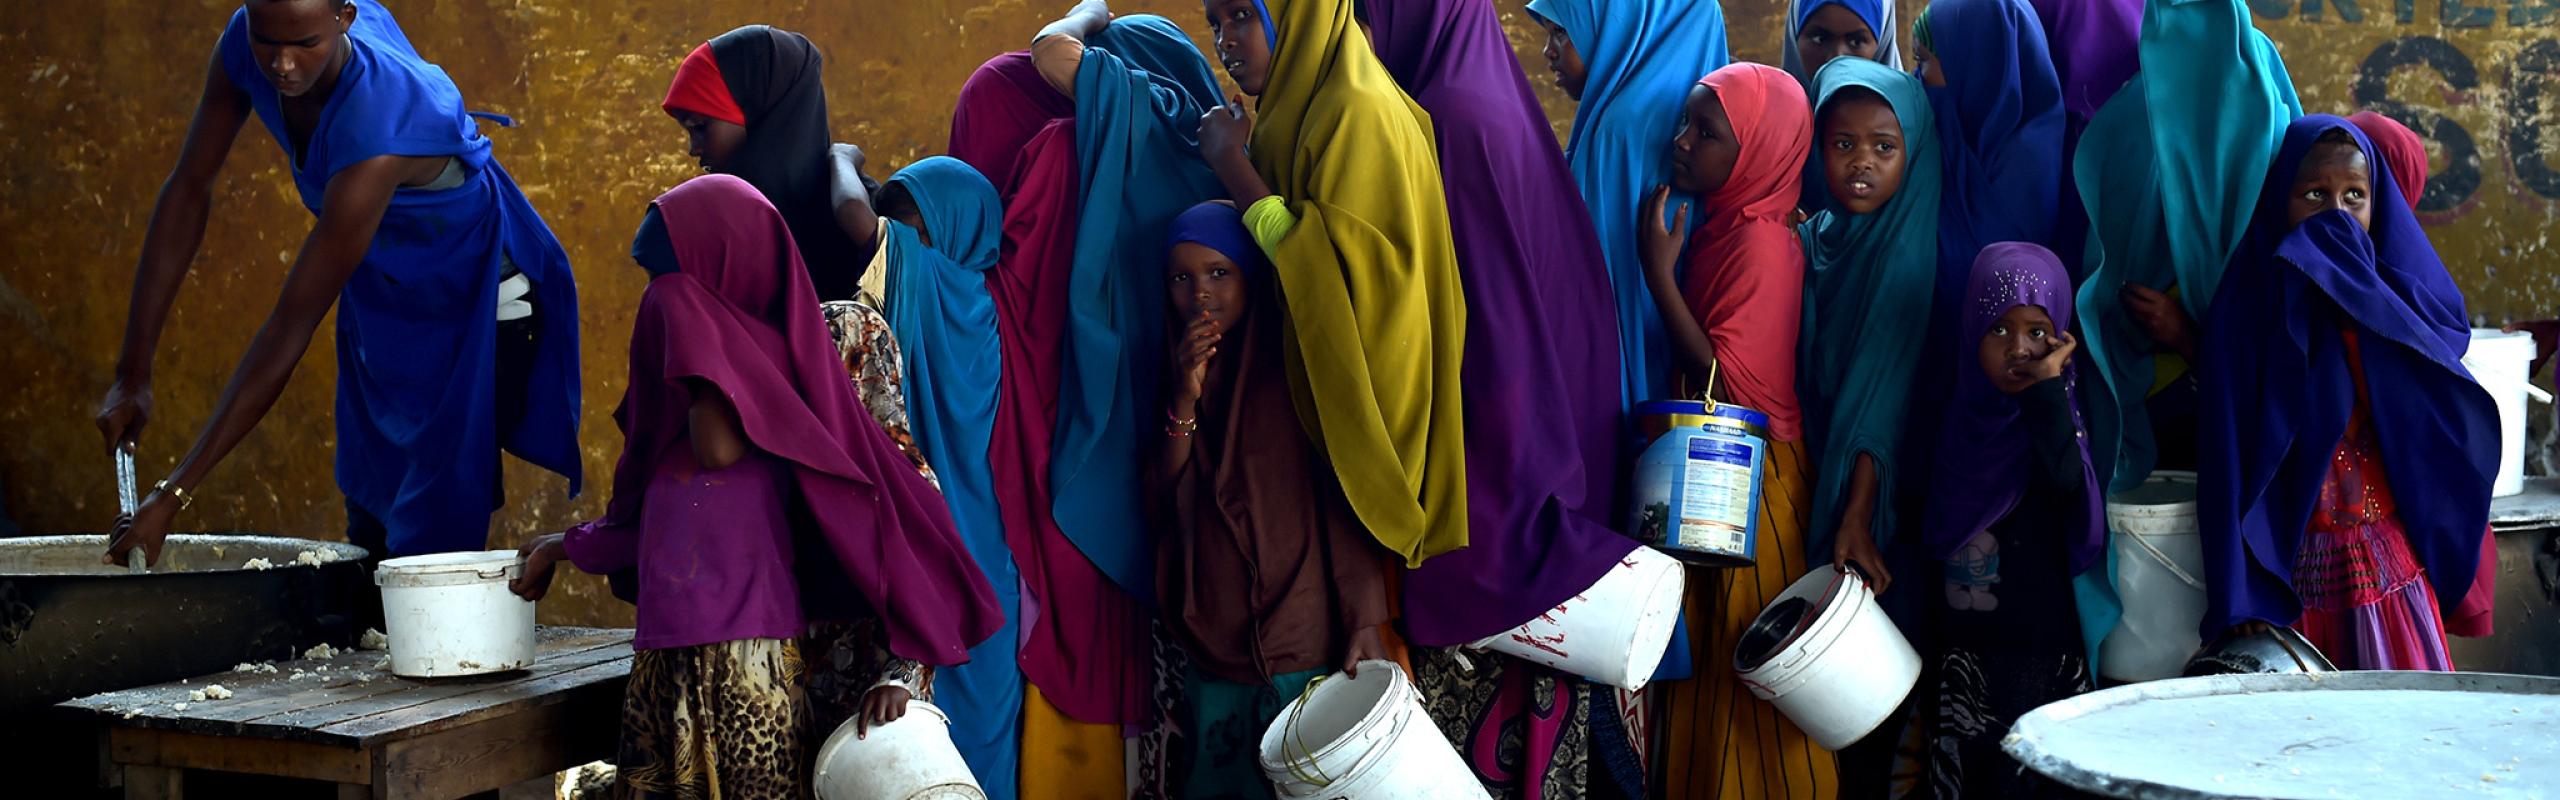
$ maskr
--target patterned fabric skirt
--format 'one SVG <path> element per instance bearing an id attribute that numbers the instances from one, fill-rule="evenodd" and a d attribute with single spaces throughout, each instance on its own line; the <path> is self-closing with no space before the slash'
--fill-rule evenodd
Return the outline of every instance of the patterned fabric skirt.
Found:
<path id="1" fill-rule="evenodd" d="M 2438 599 L 2406 539 L 2368 420 L 2359 419 L 2338 449 L 2312 520 L 2298 546 L 2292 585 L 2305 610 L 2295 628 L 2342 669 L 2452 671 Z"/>
<path id="2" fill-rule="evenodd" d="M 1185 784 L 1185 759 L 1176 755 L 1187 752 L 1192 734 L 1183 712 L 1189 661 L 1160 615 L 1152 627 L 1153 688 L 1150 695 L 1154 711 L 1154 726 L 1130 742 L 1136 753 L 1136 773 L 1130 789 L 1131 800 L 1169 800 L 1178 796 Z"/>
<path id="3" fill-rule="evenodd" d="M 889 653 L 881 620 L 873 615 L 846 622 L 814 622 L 798 646 L 806 658 L 805 693 L 810 707 L 812 748 L 859 713 L 871 690 L 886 685 L 907 689 L 912 701 L 932 702 L 934 668 Z"/>
<path id="4" fill-rule="evenodd" d="M 688 647 L 639 651 L 635 654 L 626 690 L 618 757 L 620 797 L 650 800 L 706 800 L 810 797 L 808 774 L 814 747 L 808 740 L 809 710 L 801 684 L 803 667 L 797 641 L 750 639 Z"/>
<path id="5" fill-rule="evenodd" d="M 1429 715 L 1456 747 L 1465 762 L 1494 797 L 1509 800 L 1554 800 L 1583 797 L 1591 777 L 1592 722 L 1589 709 L 1595 695 L 1591 683 L 1523 661 L 1487 652 L 1460 653 L 1456 648 L 1412 648 L 1415 681 Z"/>
<path id="6" fill-rule="evenodd" d="M 912 436 L 903 384 L 903 361 L 901 349 L 885 317 L 871 305 L 855 301 L 828 301 L 820 306 L 841 361 L 867 411 L 907 456 L 919 473 L 940 490 L 939 480 Z"/>
<path id="7" fill-rule="evenodd" d="M 1764 798 L 1833 798 L 1841 791 L 1834 755 L 1815 744 L 1774 706 L 1751 695 L 1731 666 L 1742 633 L 1766 606 L 1815 565 L 1807 558 L 1805 537 L 1810 505 L 1809 461 L 1802 442 L 1773 442 L 1767 447 L 1755 564 L 1739 569 L 1691 569 L 1686 603 L 1691 639 L 1673 645 L 1691 647 L 1698 665 L 1696 678 L 1658 683 L 1662 748 L 1653 760 L 1659 797 L 1675 800 L 1760 800 Z"/>
<path id="8" fill-rule="evenodd" d="M 1929 594 L 1940 596 L 1932 616 L 1936 640 L 1934 702 L 1923 702 L 1928 712 L 1927 795 L 1942 799 L 2055 797 L 2060 788 L 2007 755 L 2000 744 L 2017 720 L 2035 708 L 2091 690 L 2092 679 L 2073 595 L 2069 556 L 2059 538 L 2061 505 L 2031 495 L 2006 517 L 1972 539 L 1945 563 L 1944 581 Z"/>

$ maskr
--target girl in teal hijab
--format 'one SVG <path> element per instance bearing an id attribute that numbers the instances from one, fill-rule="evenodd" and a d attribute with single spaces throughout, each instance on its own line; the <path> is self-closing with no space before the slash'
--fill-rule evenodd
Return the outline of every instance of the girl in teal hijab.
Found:
<path id="1" fill-rule="evenodd" d="M 1816 159 L 1832 200 L 1801 227 L 1807 254 L 1807 283 L 1801 327 L 1799 386 L 1809 440 L 1819 459 L 1809 545 L 1812 557 L 1857 564 L 1880 593 L 1892 580 L 1881 554 L 1898 528 L 1893 500 L 1908 405 L 1932 300 L 1943 163 L 1932 111 L 1920 79 L 1867 59 L 1835 59 L 1816 73 Z"/>
<path id="2" fill-rule="evenodd" d="M 1629 403 L 1668 397 L 1669 343 L 1637 253 L 1640 209 L 1646 194 L 1667 182 L 1670 170 L 1663 150 L 1679 123 L 1686 94 L 1699 78 L 1730 62 L 1723 13 L 1716 0 L 1532 0 L 1526 8 L 1562 42 L 1550 46 L 1560 82 L 1579 103 L 1567 151 L 1568 161 L 1592 215 L 1614 293 L 1620 330 L 1622 409 Z M 1666 208 L 1685 207 L 1693 198 L 1676 193 Z M 1566 64 L 1582 65 L 1582 72 L 1570 73 Z M 1581 265 L 1545 265 L 1554 269 L 1577 268 Z"/>
<path id="3" fill-rule="evenodd" d="M 2193 453 L 2191 425 L 2156 432 L 2147 402 L 2161 388 L 2177 389 L 2201 335 L 2193 321 L 2203 318 L 2227 262 L 2248 228 L 2263 182 L 2287 124 L 2302 113 L 2292 82 L 2274 45 L 2253 26 L 2244 0 L 2148 0 L 2139 45 L 2143 70 L 2095 114 L 2074 157 L 2073 173 L 2092 225 L 2083 263 L 2089 271 L 2076 297 L 2096 381 L 2088 382 L 2092 460 L 2109 492 L 2136 488 L 2148 477 L 2162 453 Z"/>
<path id="4" fill-rule="evenodd" d="M 1001 365 L 995 305 L 985 278 L 1000 254 L 1003 206 L 992 183 L 968 165 L 950 157 L 931 157 L 896 172 L 878 198 L 886 271 L 881 310 L 905 351 L 904 376 L 913 434 L 937 474 L 964 543 L 988 580 L 1007 619 L 997 634 L 971 650 L 968 664 L 936 670 L 937 703 L 952 716 L 954 742 L 983 784 L 1002 787 L 993 796 L 1010 797 L 1017 755 L 1022 676 L 1016 661 L 1022 584 L 1001 521 L 989 453 L 997 407 Z"/>

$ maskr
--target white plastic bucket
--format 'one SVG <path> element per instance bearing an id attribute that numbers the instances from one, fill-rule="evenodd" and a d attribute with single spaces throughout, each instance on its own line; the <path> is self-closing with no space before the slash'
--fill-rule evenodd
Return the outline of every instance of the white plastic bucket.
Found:
<path id="1" fill-rule="evenodd" d="M 2502 439 L 2499 471 L 2493 485 L 2493 496 L 2503 497 L 2521 494 L 2524 484 L 2523 466 L 2527 400 L 2529 395 L 2543 402 L 2551 402 L 2551 396 L 2530 385 L 2530 367 L 2537 348 L 2531 335 L 2523 332 L 2507 333 L 2494 329 L 2472 329 L 2470 346 L 2462 361 L 2473 376 L 2494 398 L 2499 416 Z"/>
<path id="2" fill-rule="evenodd" d="M 1489 795 L 1421 706 L 1419 694 L 1398 664 L 1375 660 L 1361 663 L 1357 679 L 1338 673 L 1319 679 L 1285 709 L 1261 737 L 1258 763 L 1282 800 L 1313 798 L 1352 800 L 1491 800 Z"/>
<path id="3" fill-rule="evenodd" d="M 1918 681 L 1920 657 L 1881 608 L 1861 576 L 1827 567 L 1817 568 L 1795 582 L 1753 621 L 1736 653 L 1735 670 L 1755 696 L 1772 703 L 1821 747 L 1836 751 L 1858 741 L 1891 717 Z M 1765 634 L 1771 643 L 1755 647 L 1752 642 Z"/>
<path id="4" fill-rule="evenodd" d="M 2194 472 L 2155 471 L 2141 486 L 2109 497 L 2107 517 L 2116 564 L 2115 588 L 2123 604 L 2122 618 L 2101 646 L 2099 672 L 2105 679 L 2127 683 L 2176 677 L 2201 643 L 2199 629 L 2206 605 L 2203 556 L 2197 518 L 2197 486 Z"/>
<path id="5" fill-rule="evenodd" d="M 818 800 L 985 800 L 985 796 L 949 735 L 950 719 L 937 706 L 920 700 L 909 703 L 907 714 L 892 722 L 870 727 L 866 736 L 857 736 L 859 720 L 849 720 L 835 730 L 818 751 L 813 783 Z"/>
<path id="6" fill-rule="evenodd" d="M 391 672 L 404 677 L 443 677 L 491 673 L 530 668 L 535 656 L 535 605 L 512 594 L 506 584 L 523 570 L 516 550 L 492 550 L 395 558 L 382 562 L 373 576 L 382 593 Z"/>
<path id="7" fill-rule="evenodd" d="M 1639 546 L 1587 589 L 1512 630 L 1473 643 L 1470 647 L 1512 656 L 1629 691 L 1640 690 L 1649 681 L 1667 649 L 1676 626 L 1685 580 L 1682 562 L 1652 548 Z"/>

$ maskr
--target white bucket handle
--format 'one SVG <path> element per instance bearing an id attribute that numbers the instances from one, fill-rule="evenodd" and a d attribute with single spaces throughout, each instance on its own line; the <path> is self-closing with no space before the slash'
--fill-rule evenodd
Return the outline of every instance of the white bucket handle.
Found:
<path id="1" fill-rule="evenodd" d="M 1824 622 L 1822 617 L 1832 610 L 1831 601 L 1839 593 L 1841 580 L 1854 576 L 1862 588 L 1871 585 L 1854 563 L 1845 563 L 1835 571 L 1835 575 L 1821 594 L 1822 603 L 1808 612 L 1807 618 L 1799 624 L 1800 628 L 1781 642 L 1780 649 L 1791 653 L 1781 653 L 1792 657 L 1778 664 L 1778 668 L 1792 671 L 1798 664 L 1815 656 L 1810 648 L 1801 648 L 1792 646 L 1813 636 L 1818 623 Z M 1848 625 L 1853 613 L 1831 615 L 1830 628 Z"/>
<path id="2" fill-rule="evenodd" d="M 2466 355 L 2461 361 L 2462 365 L 2472 372 L 2476 381 L 2482 372 L 2496 372 L 2514 379 L 2515 384 L 2532 400 L 2546 404 L 2554 404 L 2555 396 L 2533 384 L 2530 373 L 2518 377 L 2505 370 L 2483 364 Z"/>
<path id="3" fill-rule="evenodd" d="M 1328 787 L 1338 780 L 1362 774 L 1375 765 L 1388 748 L 1376 746 L 1368 747 L 1340 777 L 1326 775 L 1316 763 L 1314 748 L 1305 746 L 1303 737 L 1298 734 L 1297 719 L 1318 687 L 1333 676 L 1329 674 L 1314 678 L 1302 691 L 1298 702 L 1293 703 L 1283 738 L 1283 757 L 1287 759 L 1291 777 L 1298 782 L 1318 787 Z M 1374 738 L 1377 743 L 1394 742 L 1411 722 L 1411 715 L 1391 715 L 1393 724 L 1381 735 Z"/>
<path id="4" fill-rule="evenodd" d="M 2148 542 L 2145 537 L 2137 534 L 2123 533 L 2118 535 L 2128 538 L 2151 558 L 2164 567 L 2176 578 L 2194 590 L 2203 591 L 2207 588 L 2203 582 L 2189 574 L 2171 558 Z"/>

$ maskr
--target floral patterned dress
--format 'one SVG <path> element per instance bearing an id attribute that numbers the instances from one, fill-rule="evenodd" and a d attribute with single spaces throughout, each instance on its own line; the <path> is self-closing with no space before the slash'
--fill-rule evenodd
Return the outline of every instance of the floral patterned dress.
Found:
<path id="1" fill-rule="evenodd" d="M 801 646 L 812 656 L 806 681 L 817 736 L 823 737 L 859 712 L 862 701 L 872 689 L 889 686 L 904 688 L 917 700 L 931 701 L 933 668 L 888 652 L 879 620 L 875 617 L 846 622 L 815 622 Z M 919 474 L 939 490 L 940 484 L 910 432 L 902 380 L 902 353 L 885 317 L 872 304 L 856 301 L 833 301 L 820 304 L 831 338 L 865 408 L 906 455 Z"/>

